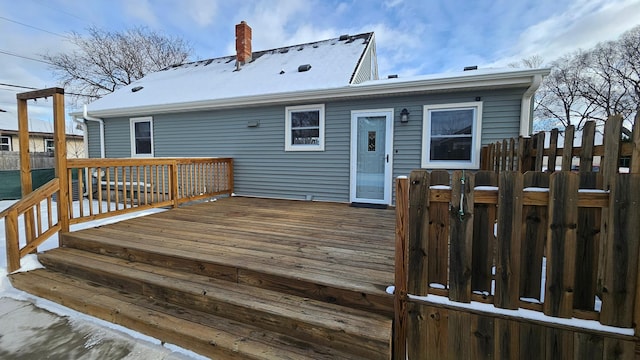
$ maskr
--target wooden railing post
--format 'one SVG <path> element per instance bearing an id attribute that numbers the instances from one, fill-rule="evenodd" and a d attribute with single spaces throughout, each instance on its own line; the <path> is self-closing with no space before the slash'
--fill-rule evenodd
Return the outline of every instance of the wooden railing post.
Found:
<path id="1" fill-rule="evenodd" d="M 394 308 L 395 314 L 394 318 L 393 339 L 393 359 L 398 360 L 402 360 L 406 359 L 406 346 L 407 324 L 407 253 L 408 221 L 408 216 L 409 186 L 407 177 L 398 177 L 396 181 L 396 220 L 395 243 L 395 279 Z"/>
<path id="2" fill-rule="evenodd" d="M 28 113 L 27 104 L 27 99 L 20 98 L 20 94 L 17 95 L 18 115 L 19 141 L 20 161 L 21 193 L 23 197 L 32 192 L 32 183 L 29 144 Z M 35 232 L 34 215 L 32 210 L 31 210 L 24 214 L 26 243 L 28 243 L 35 239 Z"/>
<path id="3" fill-rule="evenodd" d="M 172 161 L 169 167 L 171 169 L 170 178 L 170 189 L 171 195 L 173 202 L 173 208 L 177 208 L 179 204 L 178 193 L 178 164 L 176 160 Z"/>
<path id="4" fill-rule="evenodd" d="M 234 191 L 234 161 L 233 159 L 229 159 L 228 166 L 228 190 L 229 188 L 231 195 Z"/>
<path id="5" fill-rule="evenodd" d="M 18 270 L 20 267 L 19 241 L 18 222 L 18 215 L 17 210 L 14 208 L 10 210 L 5 218 L 5 227 L 7 259 L 7 269 L 9 273 Z"/>
<path id="6" fill-rule="evenodd" d="M 55 151 L 54 153 L 56 166 L 55 169 L 55 176 L 59 179 L 60 185 L 57 208 L 60 227 L 61 232 L 69 232 L 69 185 L 71 180 L 68 175 L 67 166 L 66 135 L 66 127 L 64 109 L 64 91 L 60 89 L 53 94 L 54 122 L 54 141 Z"/>

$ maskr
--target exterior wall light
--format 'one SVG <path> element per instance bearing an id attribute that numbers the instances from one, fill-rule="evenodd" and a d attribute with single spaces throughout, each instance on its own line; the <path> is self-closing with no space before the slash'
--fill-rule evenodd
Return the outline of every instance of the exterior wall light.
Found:
<path id="1" fill-rule="evenodd" d="M 409 111 L 405 108 L 401 110 L 400 117 L 400 122 L 403 123 L 407 123 L 409 120 Z"/>

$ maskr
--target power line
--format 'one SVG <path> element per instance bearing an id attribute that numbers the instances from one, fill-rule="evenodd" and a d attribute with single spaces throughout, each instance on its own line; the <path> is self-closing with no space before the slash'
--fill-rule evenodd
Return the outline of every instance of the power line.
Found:
<path id="1" fill-rule="evenodd" d="M 50 31 L 37 27 L 27 24 L 17 21 L 1 16 L 0 15 L 0 19 L 24 26 L 27 27 L 44 32 L 57 36 L 64 38 L 68 38 L 67 36 L 54 32 Z"/>
<path id="2" fill-rule="evenodd" d="M 2 83 L 0 83 L 1 86 L 13 87 L 17 88 L 33 90 L 35 90 L 38 88 L 32 87 L 17 85 Z"/>
<path id="3" fill-rule="evenodd" d="M 46 7 L 53 10 L 75 18 L 90 24 L 90 22 L 86 19 L 69 12 L 60 9 L 60 8 L 48 5 L 46 2 L 37 1 L 38 5 Z"/>
<path id="4" fill-rule="evenodd" d="M 3 83 L 0 83 L 0 86 L 12 87 L 15 88 L 31 90 L 38 90 L 38 88 L 26 86 Z M 72 92 L 67 92 L 65 91 L 64 95 L 70 95 L 79 96 L 90 97 L 90 95 L 74 93 Z M 19 91 L 21 90 L 8 89 L 4 89 L 0 88 L 0 90 L 15 91 Z"/>
<path id="5" fill-rule="evenodd" d="M 20 58 L 26 59 L 43 63 L 50 65 L 55 65 L 51 63 L 43 60 L 21 55 L 15 53 L 0 49 L 0 53 L 3 54 Z"/>

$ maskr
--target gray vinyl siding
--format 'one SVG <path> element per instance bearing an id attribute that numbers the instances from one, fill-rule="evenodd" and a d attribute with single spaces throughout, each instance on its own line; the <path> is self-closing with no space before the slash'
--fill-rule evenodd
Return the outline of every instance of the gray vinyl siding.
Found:
<path id="1" fill-rule="evenodd" d="M 94 121 L 86 121 L 87 129 L 88 152 L 87 157 L 94 158 L 99 158 L 101 155 L 101 150 L 99 130 L 99 123 Z"/>
<path id="2" fill-rule="evenodd" d="M 393 176 L 408 175 L 410 171 L 421 166 L 422 138 L 422 114 L 424 105 L 475 101 L 479 96 L 483 102 L 482 145 L 507 137 L 518 136 L 519 130 L 520 103 L 524 89 L 458 92 L 404 96 L 391 96 L 363 99 L 325 102 L 325 152 L 284 152 L 285 108 L 288 104 L 249 108 L 153 115 L 154 151 L 156 157 L 183 157 L 214 156 L 234 158 L 235 192 L 240 195 L 300 199 L 310 195 L 315 200 L 349 202 L 350 153 L 350 123 L 352 110 L 394 109 Z M 106 129 L 107 157 L 130 157 L 129 118 L 124 118 L 105 119 Z M 410 121 L 405 124 L 399 122 L 399 114 L 404 107 L 410 111 Z M 247 127 L 248 122 L 259 121 L 259 127 Z"/>

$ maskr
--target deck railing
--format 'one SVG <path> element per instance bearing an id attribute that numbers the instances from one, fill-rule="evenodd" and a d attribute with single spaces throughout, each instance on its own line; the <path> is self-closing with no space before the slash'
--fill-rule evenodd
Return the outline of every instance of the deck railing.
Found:
<path id="1" fill-rule="evenodd" d="M 4 218 L 6 229 L 7 265 L 9 272 L 17 270 L 20 266 L 20 258 L 36 250 L 46 239 L 60 231 L 65 231 L 69 225 L 154 208 L 171 206 L 176 207 L 183 203 L 221 195 L 231 195 L 233 191 L 233 158 L 153 158 L 151 159 L 69 159 L 66 163 L 65 178 L 69 179 L 68 183 L 63 185 L 58 177 L 28 195 L 0 213 L 0 218 Z M 65 210 L 56 212 L 52 211 L 52 201 L 58 201 L 57 208 Z M 42 209 L 46 206 L 47 217 L 42 216 Z M 78 201 L 78 207 L 74 206 L 74 201 Z"/>
<path id="2" fill-rule="evenodd" d="M 14 271 L 20 267 L 20 259 L 33 251 L 52 235 L 58 232 L 61 228 L 60 223 L 57 218 L 57 214 L 52 211 L 54 195 L 58 193 L 60 189 L 59 178 L 55 178 L 0 213 L 0 218 L 4 218 L 6 237 L 7 265 L 9 271 Z M 20 219 L 22 219 L 22 225 L 23 233 L 20 232 Z M 22 247 L 20 241 L 21 235 L 25 240 Z M 45 208 L 46 216 L 43 216 L 43 205 Z"/>

